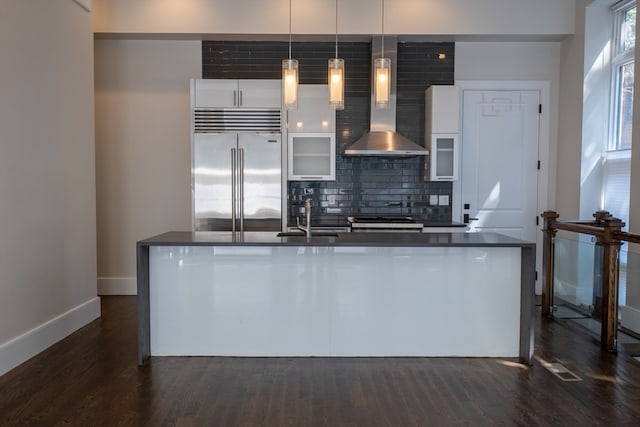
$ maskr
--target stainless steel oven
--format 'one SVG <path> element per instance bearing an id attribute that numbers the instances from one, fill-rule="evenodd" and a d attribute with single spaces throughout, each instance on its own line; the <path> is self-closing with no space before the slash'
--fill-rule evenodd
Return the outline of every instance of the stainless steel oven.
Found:
<path id="1" fill-rule="evenodd" d="M 411 217 L 405 216 L 350 216 L 348 219 L 352 232 L 423 232 L 423 224 Z"/>

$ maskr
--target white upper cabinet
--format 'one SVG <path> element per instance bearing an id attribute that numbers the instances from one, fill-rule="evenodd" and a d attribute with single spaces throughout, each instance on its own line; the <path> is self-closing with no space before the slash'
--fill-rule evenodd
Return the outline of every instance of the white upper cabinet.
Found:
<path id="1" fill-rule="evenodd" d="M 460 111 L 460 95 L 458 86 L 445 85 L 441 86 L 431 86 L 426 90 L 425 107 L 425 132 L 426 144 L 430 152 L 429 176 L 431 181 L 453 181 L 458 179 Z"/>
<path id="2" fill-rule="evenodd" d="M 335 128 L 336 115 L 335 110 L 329 107 L 328 86 L 324 85 L 303 84 L 298 87 L 298 109 L 287 110 L 288 152 L 288 179 L 310 181 L 335 180 L 336 147 Z"/>
<path id="3" fill-rule="evenodd" d="M 335 125 L 336 115 L 335 110 L 329 107 L 328 85 L 301 84 L 298 88 L 298 109 L 288 110 L 287 128 L 289 133 L 318 133 L 335 132 Z"/>
<path id="4" fill-rule="evenodd" d="M 281 81 L 278 79 L 264 80 L 266 79 L 245 79 L 241 80 L 227 79 L 199 79 L 195 81 L 195 107 L 199 108 L 203 107 L 234 108 L 275 108 L 280 109 L 281 105 Z"/>
<path id="5" fill-rule="evenodd" d="M 260 107 L 281 108 L 281 79 L 274 79 L 272 80 L 238 80 L 239 102 L 239 107 L 260 108 Z"/>
<path id="6" fill-rule="evenodd" d="M 431 86 L 426 90 L 425 109 L 426 114 L 425 119 L 426 131 L 426 135 L 438 133 L 459 133 L 460 103 L 459 87 L 451 85 L 443 85 L 441 86 Z"/>

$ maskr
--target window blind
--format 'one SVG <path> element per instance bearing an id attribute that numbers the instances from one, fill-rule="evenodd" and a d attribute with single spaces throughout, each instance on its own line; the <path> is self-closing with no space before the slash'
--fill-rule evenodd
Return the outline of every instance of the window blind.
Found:
<path id="1" fill-rule="evenodd" d="M 604 204 L 603 208 L 608 211 L 614 216 L 621 219 L 628 224 L 629 216 L 630 183 L 631 161 L 631 150 L 622 150 L 618 151 L 608 152 L 605 158 L 604 171 Z M 627 230 L 628 226 L 623 228 Z"/>

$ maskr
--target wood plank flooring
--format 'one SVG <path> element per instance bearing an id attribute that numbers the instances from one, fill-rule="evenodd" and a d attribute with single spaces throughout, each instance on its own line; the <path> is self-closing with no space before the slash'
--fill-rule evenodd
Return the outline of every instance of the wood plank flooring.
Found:
<path id="1" fill-rule="evenodd" d="M 136 365 L 136 342 L 135 297 L 102 297 L 103 317 L 0 378 L 0 426 L 412 426 L 636 426 L 640 425 L 640 364 L 631 357 L 638 348 L 623 345 L 618 355 L 603 353 L 597 341 L 581 329 L 566 322 L 542 320 L 537 309 L 536 325 L 535 364 L 528 368 L 512 360 L 485 358 L 220 358 L 190 357 L 152 358 L 148 365 L 140 368 Z M 544 362 L 561 363 L 581 378 L 580 382 L 563 382 L 540 365 Z"/>

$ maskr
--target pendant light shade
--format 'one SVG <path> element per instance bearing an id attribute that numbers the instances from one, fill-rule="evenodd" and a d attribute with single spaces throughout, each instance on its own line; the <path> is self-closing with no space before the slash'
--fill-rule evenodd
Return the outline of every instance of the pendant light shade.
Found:
<path id="1" fill-rule="evenodd" d="M 296 109 L 298 106 L 298 61 L 295 59 L 286 59 L 282 61 L 282 79 L 283 101 L 285 108 L 290 109 Z"/>
<path id="2" fill-rule="evenodd" d="M 289 0 L 289 58 L 282 61 L 282 98 L 284 107 L 288 109 L 296 109 L 298 106 L 298 61 L 291 58 L 291 0 Z"/>
<path id="3" fill-rule="evenodd" d="M 328 59 L 328 71 L 329 93 L 329 103 L 331 107 L 340 110 L 344 109 L 344 60 L 338 58 Z"/>
<path id="4" fill-rule="evenodd" d="M 390 103 L 391 73 L 391 63 L 390 59 L 384 57 L 384 0 L 382 0 L 382 39 L 381 58 L 376 59 L 374 62 L 374 83 L 375 108 L 387 108 Z"/>
<path id="5" fill-rule="evenodd" d="M 336 24 L 336 36 L 335 49 L 336 53 L 335 58 L 328 60 L 328 77 L 329 99 L 329 103 L 330 107 L 339 110 L 344 109 L 344 60 L 339 58 L 338 57 L 338 0 L 335 1 L 336 8 L 335 14 Z"/>
<path id="6" fill-rule="evenodd" d="M 378 108 L 384 108 L 389 106 L 390 100 L 391 74 L 391 62 L 389 58 L 379 58 L 375 60 L 375 74 L 374 78 L 375 84 L 374 88 L 375 96 L 375 106 Z"/>

